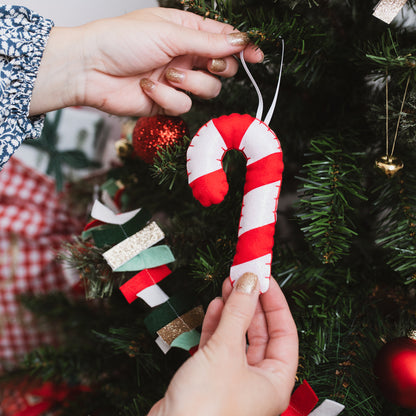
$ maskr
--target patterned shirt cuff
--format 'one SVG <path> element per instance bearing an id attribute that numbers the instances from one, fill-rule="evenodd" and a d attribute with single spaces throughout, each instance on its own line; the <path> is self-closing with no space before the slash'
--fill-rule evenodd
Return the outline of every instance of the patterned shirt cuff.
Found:
<path id="1" fill-rule="evenodd" d="M 53 24 L 52 20 L 46 19 L 23 7 L 6 5 L 0 7 L 0 112 L 0 169 L 19 146 L 24 139 L 33 138 L 39 138 L 43 127 L 44 116 L 28 117 L 31 97 L 43 53 Z"/>

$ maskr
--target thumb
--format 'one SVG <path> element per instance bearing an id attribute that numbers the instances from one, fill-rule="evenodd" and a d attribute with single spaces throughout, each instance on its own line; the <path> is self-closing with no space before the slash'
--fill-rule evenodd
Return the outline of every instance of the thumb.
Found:
<path id="1" fill-rule="evenodd" d="M 259 296 L 260 290 L 257 276 L 252 273 L 245 273 L 236 282 L 232 291 L 224 306 L 221 318 L 216 331 L 215 336 L 226 342 L 229 346 L 230 344 L 240 346 L 243 341 L 245 345 L 245 336 L 255 312 Z"/>

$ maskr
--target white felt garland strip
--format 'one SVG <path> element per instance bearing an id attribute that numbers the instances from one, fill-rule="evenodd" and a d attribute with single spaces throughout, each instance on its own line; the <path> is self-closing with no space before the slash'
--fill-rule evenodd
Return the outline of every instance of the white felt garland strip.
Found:
<path id="1" fill-rule="evenodd" d="M 121 212 L 119 208 L 116 204 L 111 196 L 108 192 L 109 191 L 104 190 L 102 193 L 101 198 L 105 206 L 107 207 L 115 213 L 118 214 Z"/>
<path id="2" fill-rule="evenodd" d="M 120 214 L 116 214 L 109 208 L 103 204 L 97 199 L 94 203 L 91 213 L 92 217 L 105 223 L 112 224 L 120 225 L 124 224 L 133 218 L 141 209 L 141 208 L 131 211 Z"/>
<path id="3" fill-rule="evenodd" d="M 165 292 L 157 285 L 153 285 L 146 288 L 135 295 L 145 301 L 148 305 L 149 306 L 153 308 L 163 303 L 168 302 L 169 298 Z"/>
<path id="4" fill-rule="evenodd" d="M 330 400 L 326 399 L 321 405 L 312 411 L 309 415 L 310 416 L 336 416 L 341 413 L 345 406 L 340 404 L 340 403 Z"/>
<path id="5" fill-rule="evenodd" d="M 155 342 L 165 355 L 171 348 L 171 346 L 164 341 L 160 336 L 158 336 L 155 341 Z"/>

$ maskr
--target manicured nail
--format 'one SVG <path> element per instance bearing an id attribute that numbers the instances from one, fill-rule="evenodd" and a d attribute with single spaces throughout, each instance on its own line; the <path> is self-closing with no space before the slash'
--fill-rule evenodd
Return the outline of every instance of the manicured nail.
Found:
<path id="1" fill-rule="evenodd" d="M 227 39 L 229 43 L 233 46 L 244 46 L 248 44 L 250 40 L 247 34 L 243 32 L 235 32 L 227 34 Z"/>
<path id="2" fill-rule="evenodd" d="M 226 69 L 227 65 L 226 61 L 224 59 L 220 58 L 215 58 L 211 60 L 208 65 L 208 68 L 210 72 L 218 72 L 216 73 L 222 72 Z"/>
<path id="3" fill-rule="evenodd" d="M 149 79 L 148 78 L 144 78 L 140 80 L 140 85 L 142 89 L 148 92 L 152 91 L 155 87 L 155 83 Z"/>
<path id="4" fill-rule="evenodd" d="M 166 72 L 165 76 L 167 80 L 168 80 L 175 83 L 180 83 L 184 80 L 185 76 L 184 72 L 181 71 L 175 68 L 169 68 Z"/>
<path id="5" fill-rule="evenodd" d="M 262 63 L 264 60 L 264 54 L 262 50 L 258 49 L 257 48 L 256 53 L 258 58 L 257 63 Z"/>
<path id="6" fill-rule="evenodd" d="M 257 285 L 258 279 L 257 275 L 253 273 L 244 273 L 237 281 L 234 287 L 236 291 L 243 293 L 250 294 L 252 294 L 255 290 Z"/>

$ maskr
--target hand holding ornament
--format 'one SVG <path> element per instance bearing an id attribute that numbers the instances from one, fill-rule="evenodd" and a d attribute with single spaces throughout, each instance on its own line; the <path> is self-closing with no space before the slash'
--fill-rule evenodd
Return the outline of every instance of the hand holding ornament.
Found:
<path id="1" fill-rule="evenodd" d="M 258 280 L 254 274 L 245 273 L 232 288 L 229 278 L 223 284 L 223 297 L 214 299 L 208 307 L 202 329 L 200 346 L 197 352 L 182 365 L 172 380 L 163 399 L 156 403 L 148 416 L 195 416 L 215 415 L 220 416 L 274 416 L 281 413 L 287 408 L 294 384 L 298 359 L 298 341 L 296 327 L 284 296 L 275 280 L 271 278 L 269 291 L 261 295 Z M 246 333 L 248 340 L 247 348 Z"/>
<path id="2" fill-rule="evenodd" d="M 187 92 L 206 99 L 213 98 L 220 92 L 221 84 L 216 75 L 231 77 L 237 72 L 238 64 L 232 55 L 244 50 L 245 59 L 249 62 L 260 62 L 263 58 L 262 52 L 249 43 L 246 34 L 233 30 L 232 26 L 198 16 L 192 13 L 174 9 L 151 8 L 139 10 L 119 17 L 99 20 L 74 28 L 53 28 L 43 55 L 30 106 L 30 116 L 73 105 L 91 106 L 112 114 L 137 116 L 150 115 L 163 112 L 167 115 L 178 115 L 189 111 L 192 103 Z"/>

